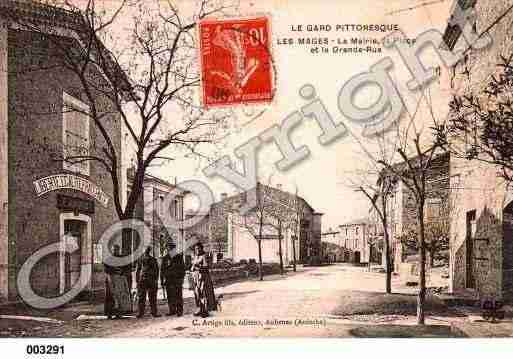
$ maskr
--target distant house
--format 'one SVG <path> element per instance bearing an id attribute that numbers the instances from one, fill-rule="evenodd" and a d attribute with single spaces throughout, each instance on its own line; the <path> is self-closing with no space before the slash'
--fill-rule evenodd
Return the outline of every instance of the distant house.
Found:
<path id="1" fill-rule="evenodd" d="M 370 258 L 369 233 L 369 220 L 366 218 L 359 219 L 348 222 L 339 226 L 340 240 L 341 245 L 346 249 L 344 262 L 363 263 L 368 263 Z"/>
<path id="2" fill-rule="evenodd" d="M 388 232 L 390 240 L 392 261 L 394 265 L 394 271 L 399 272 L 399 266 L 406 260 L 409 255 L 414 255 L 417 253 L 411 249 L 405 247 L 401 242 L 402 235 L 411 229 L 416 230 L 416 209 L 413 194 L 401 181 L 397 180 L 388 199 Z M 433 160 L 433 163 L 427 174 L 426 191 L 426 205 L 425 212 L 427 221 L 434 221 L 442 215 L 447 215 L 441 210 L 448 207 L 448 201 L 451 200 L 450 181 L 450 154 L 446 152 L 438 154 Z M 375 232 L 378 237 L 383 238 L 383 230 L 374 209 L 371 209 L 371 222 L 375 224 Z M 405 163 L 397 163 L 395 167 L 405 166 Z"/>
<path id="3" fill-rule="evenodd" d="M 175 244 L 178 250 L 182 251 L 185 246 L 184 231 L 181 227 L 181 222 L 184 217 L 184 197 L 186 193 L 174 184 L 160 178 L 147 174 L 146 173 L 143 184 L 143 191 L 136 206 L 135 217 L 144 221 L 151 231 L 151 237 L 150 239 L 153 255 L 158 258 L 162 256 L 166 253 L 166 244 L 171 243 Z M 128 188 L 130 188 L 133 180 L 133 170 L 129 168 L 127 177 L 128 181 Z M 134 248 L 137 244 L 134 239 L 131 244 Z M 172 193 L 174 196 L 167 197 Z M 171 220 L 167 224 L 166 220 Z"/>
<path id="4" fill-rule="evenodd" d="M 291 193 L 284 191 L 279 185 L 275 188 L 258 183 L 254 189 L 247 192 L 242 192 L 229 197 L 226 193 L 221 194 L 221 200 L 212 205 L 208 214 L 203 215 L 197 225 L 187 229 L 186 234 L 187 240 L 200 240 L 215 259 L 227 258 L 238 261 L 258 258 L 257 244 L 254 238 L 244 225 L 244 217 L 239 213 L 241 208 L 247 203 L 247 199 L 253 196 L 260 199 L 264 198 L 264 190 L 266 199 L 284 209 L 284 215 L 294 219 L 297 224 L 296 208 L 300 208 L 299 225 L 293 229 L 289 227 L 283 232 L 282 247 L 285 263 L 290 263 L 294 257 L 293 247 L 295 247 L 295 256 L 297 263 L 306 263 L 311 258 L 320 257 L 321 219 L 322 214 L 317 212 L 302 198 Z M 263 260 L 269 262 L 278 262 L 278 241 L 276 230 L 267 226 L 264 230 L 262 239 L 263 247 Z M 298 238 L 292 243 L 295 233 Z"/>
<path id="5" fill-rule="evenodd" d="M 345 257 L 345 249 L 341 243 L 340 232 L 333 229 L 329 227 L 328 231 L 322 233 L 321 237 L 322 257 L 330 262 L 342 262 Z"/>
<path id="6" fill-rule="evenodd" d="M 378 231 L 378 226 L 367 218 L 353 220 L 338 226 L 336 230 L 332 229 L 322 234 L 323 256 L 334 262 L 363 263 L 382 263 L 382 245 L 381 238 Z"/>

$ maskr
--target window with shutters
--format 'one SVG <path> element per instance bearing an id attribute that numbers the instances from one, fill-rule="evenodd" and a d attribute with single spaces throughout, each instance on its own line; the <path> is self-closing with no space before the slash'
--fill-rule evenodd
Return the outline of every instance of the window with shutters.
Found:
<path id="1" fill-rule="evenodd" d="M 159 195 L 158 198 L 158 215 L 162 218 L 165 214 L 165 199 L 163 195 Z"/>
<path id="2" fill-rule="evenodd" d="M 442 199 L 440 198 L 429 198 L 426 202 L 425 212 L 426 222 L 428 223 L 436 221 L 440 219 L 442 214 L 441 208 L 442 206 Z"/>
<path id="3" fill-rule="evenodd" d="M 90 148 L 89 127 L 89 115 L 88 117 L 89 108 L 86 104 L 75 98 L 63 92 L 63 154 L 64 158 L 63 165 L 63 169 L 71 171 L 85 175 L 89 175 L 90 171 L 90 161 L 83 158 L 89 155 Z"/>
<path id="4" fill-rule="evenodd" d="M 172 201 L 171 216 L 173 218 L 178 219 L 178 202 L 176 199 Z"/>

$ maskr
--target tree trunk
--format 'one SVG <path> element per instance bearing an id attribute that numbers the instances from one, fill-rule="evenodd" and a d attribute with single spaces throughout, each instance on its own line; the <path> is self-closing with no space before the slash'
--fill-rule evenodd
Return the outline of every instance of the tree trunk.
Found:
<path id="1" fill-rule="evenodd" d="M 264 276 L 263 275 L 263 270 L 262 253 L 262 248 L 261 239 L 259 239 L 258 242 L 258 246 L 259 264 L 259 280 L 261 280 L 262 281 Z"/>
<path id="2" fill-rule="evenodd" d="M 370 242 L 369 244 L 369 254 L 368 267 L 368 271 L 371 272 L 371 264 L 372 252 L 372 248 L 373 246 Z"/>
<path id="3" fill-rule="evenodd" d="M 261 280 L 262 281 L 264 276 L 263 271 L 262 252 L 262 245 L 261 240 L 262 242 L 263 222 L 263 215 L 261 212 L 259 220 L 259 230 L 258 245 L 259 265 L 259 280 Z"/>
<path id="4" fill-rule="evenodd" d="M 293 257 L 293 271 L 296 272 L 296 248 L 295 244 L 296 240 L 296 236 L 294 236 L 292 241 Z"/>
<path id="5" fill-rule="evenodd" d="M 424 204 L 422 199 L 418 209 L 418 229 L 420 242 L 419 245 L 420 252 L 419 267 L 419 290 L 417 300 L 417 322 L 420 326 L 425 324 L 425 314 L 424 310 L 425 306 L 426 286 L 426 249 L 425 242 L 424 209 Z"/>
<path id="6" fill-rule="evenodd" d="M 382 220 L 383 228 L 384 242 L 385 260 L 386 282 L 386 293 L 391 295 L 391 291 L 392 271 L 393 271 L 391 258 L 390 248 L 390 244 L 388 228 L 388 221 L 387 214 L 386 201 L 382 201 L 384 202 L 382 210 Z"/>
<path id="7" fill-rule="evenodd" d="M 384 228 L 384 241 L 385 259 L 386 281 L 386 293 L 389 294 L 393 291 L 391 291 L 392 271 L 391 261 L 390 254 L 391 256 L 390 249 L 389 239 L 388 232 L 386 226 Z"/>
<path id="8" fill-rule="evenodd" d="M 278 234 L 279 248 L 279 253 L 280 267 L 280 271 L 281 275 L 284 275 L 283 256 L 282 253 L 282 237 L 281 239 L 282 233 L 282 228 L 280 223 L 279 226 Z"/>

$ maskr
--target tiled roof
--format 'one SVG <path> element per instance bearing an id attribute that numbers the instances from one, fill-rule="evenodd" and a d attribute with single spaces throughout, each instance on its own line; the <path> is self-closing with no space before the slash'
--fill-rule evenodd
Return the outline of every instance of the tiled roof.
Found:
<path id="1" fill-rule="evenodd" d="M 257 187 L 261 187 L 287 195 L 290 198 L 295 197 L 296 195 L 292 193 L 273 187 L 257 182 Z M 236 194 L 232 195 L 225 198 L 213 204 L 215 206 L 221 206 L 226 202 L 230 201 L 236 197 L 241 196 L 241 192 Z M 316 212 L 312 206 L 302 197 L 301 196 L 297 196 L 303 203 L 309 207 L 314 214 L 322 214 L 320 213 Z M 254 190 L 254 188 L 251 190 L 245 192 L 248 192 Z"/>

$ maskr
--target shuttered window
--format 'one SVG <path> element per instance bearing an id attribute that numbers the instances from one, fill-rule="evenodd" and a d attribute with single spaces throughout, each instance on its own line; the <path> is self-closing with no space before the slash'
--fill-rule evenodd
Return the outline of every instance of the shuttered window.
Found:
<path id="1" fill-rule="evenodd" d="M 89 175 L 90 171 L 90 161 L 82 158 L 89 155 L 90 147 L 88 106 L 79 100 L 63 92 L 63 169 L 71 171 L 85 175 Z"/>

